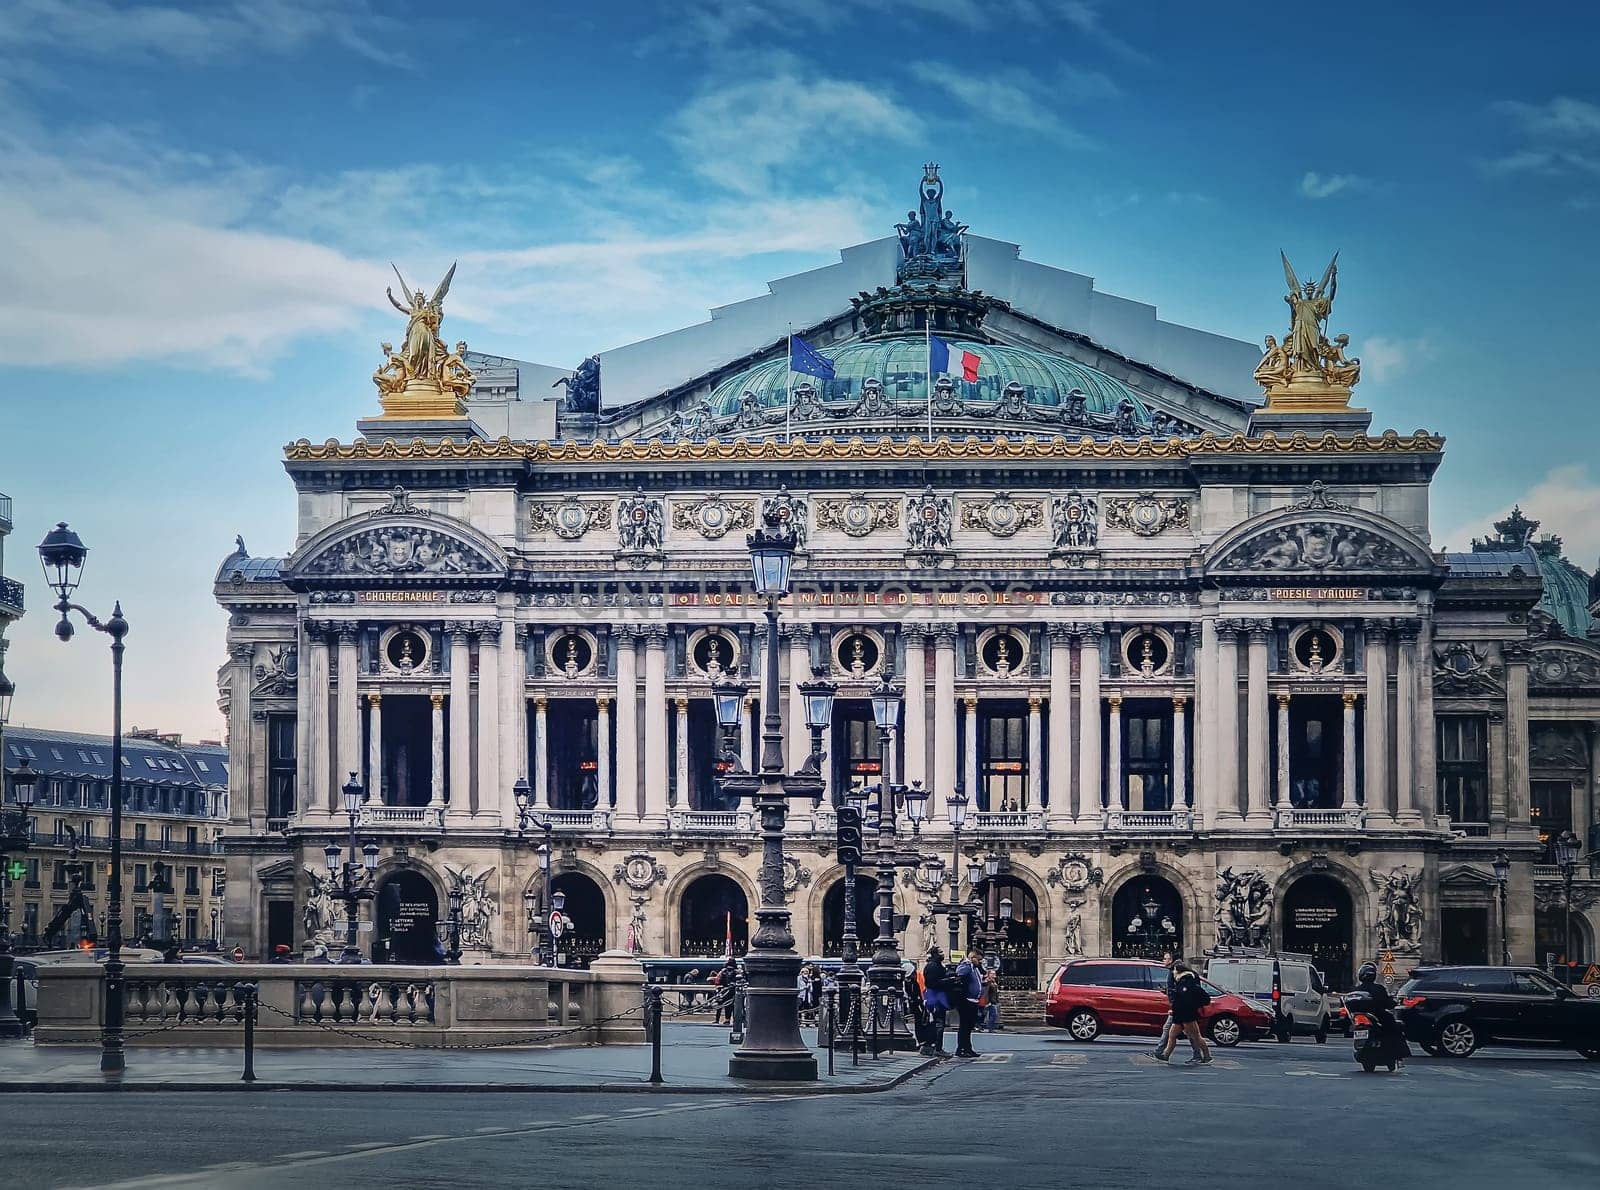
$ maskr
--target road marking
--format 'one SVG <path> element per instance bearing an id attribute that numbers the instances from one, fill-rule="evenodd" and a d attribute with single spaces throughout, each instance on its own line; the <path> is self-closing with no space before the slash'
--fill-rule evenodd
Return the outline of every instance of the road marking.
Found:
<path id="1" fill-rule="evenodd" d="M 588 1122 L 601 1120 L 609 1118 L 606 1114 L 585 1114 L 571 1117 L 572 1122 Z"/>
<path id="2" fill-rule="evenodd" d="M 1284 1075 L 1302 1077 L 1312 1077 L 1336 1079 L 1342 1079 L 1348 1077 L 1348 1072 L 1338 1073 L 1331 1073 L 1309 1070 L 1291 1069 L 1283 1071 Z"/>
<path id="3" fill-rule="evenodd" d="M 507 1132 L 515 1130 L 515 1126 L 486 1126 L 473 1129 L 474 1133 L 482 1135 Z"/>
<path id="4" fill-rule="evenodd" d="M 357 1151 L 379 1149 L 388 1147 L 394 1142 L 374 1141 L 349 1144 L 344 1147 L 348 1150 Z"/>
<path id="5" fill-rule="evenodd" d="M 993 1052 L 978 1056 L 974 1061 L 978 1063 L 993 1064 L 1005 1064 L 1011 1061 L 1013 1054 L 1009 1052 Z"/>
<path id="6" fill-rule="evenodd" d="M 288 1161 L 313 1158 L 327 1156 L 328 1152 L 324 1150 L 311 1150 L 300 1152 L 280 1155 L 276 1160 L 284 1161 Z"/>
<path id="7" fill-rule="evenodd" d="M 411 1137 L 411 1141 L 429 1141 L 442 1139 L 449 1134 L 423 1134 Z M 325 1154 L 312 1152 L 312 1153 L 297 1155 L 286 1155 L 285 1159 L 295 1156 L 320 1156 Z"/>

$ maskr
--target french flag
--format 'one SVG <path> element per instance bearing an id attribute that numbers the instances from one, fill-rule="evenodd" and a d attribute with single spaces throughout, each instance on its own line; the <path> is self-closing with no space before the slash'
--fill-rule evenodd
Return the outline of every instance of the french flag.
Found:
<path id="1" fill-rule="evenodd" d="M 973 382 L 978 380 L 981 358 L 976 354 L 957 347 L 936 336 L 929 336 L 929 360 L 930 374 L 942 373 L 960 376 L 964 381 Z"/>

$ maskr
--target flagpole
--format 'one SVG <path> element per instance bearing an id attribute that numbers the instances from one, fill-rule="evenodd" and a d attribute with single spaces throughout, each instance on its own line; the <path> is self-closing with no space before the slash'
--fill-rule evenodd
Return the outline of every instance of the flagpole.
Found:
<path id="1" fill-rule="evenodd" d="M 934 310 L 930 306 L 925 317 L 925 347 L 927 363 L 927 402 L 928 440 L 931 445 L 933 439 L 933 410 L 934 380 L 931 359 L 931 324 Z"/>
<path id="2" fill-rule="evenodd" d="M 792 323 L 789 323 L 787 336 L 788 366 L 786 385 L 786 402 L 785 441 L 787 445 L 792 439 L 792 395 L 793 361 L 793 342 Z"/>

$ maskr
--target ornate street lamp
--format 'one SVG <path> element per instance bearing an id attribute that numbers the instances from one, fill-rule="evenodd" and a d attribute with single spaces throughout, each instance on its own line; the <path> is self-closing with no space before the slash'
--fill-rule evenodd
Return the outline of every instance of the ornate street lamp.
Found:
<path id="1" fill-rule="evenodd" d="M 528 922 L 535 962 L 542 967 L 555 965 L 554 941 L 549 929 L 551 869 L 553 853 L 553 817 L 547 812 L 541 813 L 532 806 L 532 789 L 525 776 L 519 776 L 512 786 L 518 817 L 518 838 L 523 839 L 530 828 L 540 830 L 543 839 L 536 848 L 541 874 L 541 887 L 536 901 L 531 888 L 524 894 L 525 905 L 528 909 Z"/>
<path id="2" fill-rule="evenodd" d="M 1571 919 L 1572 913 L 1572 888 L 1581 844 L 1579 838 L 1569 829 L 1561 833 L 1555 840 L 1555 850 L 1557 865 L 1563 880 L 1564 892 L 1564 906 L 1563 959 L 1570 964 L 1573 955 Z"/>
<path id="3" fill-rule="evenodd" d="M 79 585 L 88 550 L 80 539 L 63 521 L 48 533 L 37 549 L 48 583 L 59 595 L 55 608 L 61 615 L 55 631 L 60 641 L 69 641 L 75 632 L 68 613 L 76 611 L 90 627 L 110 637 L 113 668 L 113 720 L 111 756 L 111 868 L 108 883 L 107 949 L 100 1068 L 104 1075 L 120 1075 L 125 1069 L 123 1034 L 125 1014 L 125 968 L 121 958 L 122 934 L 122 728 L 122 681 L 124 641 L 130 627 L 117 601 L 110 619 L 104 622 L 70 599 Z"/>
<path id="4" fill-rule="evenodd" d="M 1511 866 L 1510 856 L 1503 848 L 1497 852 L 1492 862 L 1492 867 L 1498 890 L 1501 940 L 1502 944 L 1502 965 L 1511 966 L 1511 960 L 1508 942 L 1507 901 L 1508 883 Z"/>
<path id="5" fill-rule="evenodd" d="M 823 761 L 826 755 L 823 745 L 824 735 L 831 726 L 833 709 L 837 691 L 837 685 L 814 674 L 811 680 L 798 685 L 805 711 L 806 722 L 811 738 L 811 751 L 801 770 L 802 774 L 811 775 L 820 774 Z"/>
<path id="6" fill-rule="evenodd" d="M 23 1036 L 25 1028 L 12 1003 L 14 963 L 9 925 L 9 888 L 12 878 L 10 855 L 27 851 L 31 842 L 28 824 L 28 812 L 34 805 L 37 773 L 32 770 L 28 759 L 23 759 L 17 768 L 11 771 L 10 776 L 17 809 L 10 813 L 0 813 L 0 1038 L 17 1038 Z"/>
<path id="7" fill-rule="evenodd" d="M 969 799 L 964 793 L 957 791 L 946 798 L 945 803 L 952 831 L 952 858 L 948 870 L 948 879 L 950 887 L 950 901 L 936 901 L 931 907 L 932 914 L 946 914 L 948 934 L 948 954 L 953 955 L 960 945 L 960 921 L 971 913 L 971 906 L 960 898 L 962 875 L 960 848 L 960 837 L 967 818 Z M 926 795 L 924 796 L 922 812 L 925 818 Z M 977 880 L 973 879 L 968 882 L 976 889 Z M 978 872 L 981 879 L 981 867 Z"/>
<path id="8" fill-rule="evenodd" d="M 748 691 L 748 685 L 730 677 L 724 676 L 713 684 L 713 703 L 719 728 L 722 736 L 721 749 L 721 759 L 729 772 L 744 771 L 738 748 L 738 741 L 742 723 L 744 700 Z"/>
<path id="9" fill-rule="evenodd" d="M 869 977 L 880 996 L 892 1004 L 891 995 L 901 984 L 901 957 L 895 937 L 894 884 L 896 867 L 906 863 L 917 864 L 921 857 L 903 857 L 896 848 L 896 787 L 893 782 L 894 732 L 899 723 L 902 698 L 901 690 L 885 675 L 872 692 L 871 701 L 875 724 L 879 733 L 882 760 L 880 781 L 877 786 L 876 850 L 873 857 L 877 880 L 876 912 L 878 931 Z"/>
<path id="10" fill-rule="evenodd" d="M 756 914 L 759 923 L 746 957 L 748 1010 L 743 1046 L 730 1057 L 729 1076 L 770 1081 L 799 1081 L 817 1078 L 817 1060 L 800 1035 L 797 1008 L 797 978 L 802 960 L 793 948 L 790 913 L 785 902 L 783 837 L 790 798 L 820 798 L 824 784 L 816 772 L 785 773 L 779 675 L 779 600 L 789 593 L 795 538 L 793 530 L 770 506 L 760 527 L 748 538 L 754 589 L 765 601 L 766 630 L 762 692 L 763 725 L 758 773 L 734 773 L 722 779 L 722 790 L 732 797 L 751 798 L 760 820 L 763 848 L 759 882 L 762 900 Z"/>
<path id="11" fill-rule="evenodd" d="M 359 902 L 373 898 L 373 882 L 378 860 L 378 847 L 372 839 L 358 847 L 357 826 L 361 809 L 365 799 L 365 791 L 355 772 L 351 772 L 350 777 L 341 790 L 343 805 L 348 821 L 348 860 L 341 863 L 342 855 L 338 842 L 331 841 L 323 850 L 330 874 L 340 880 L 340 895 L 346 909 L 346 940 L 338 961 L 342 964 L 358 964 L 363 961 L 358 941 Z"/>
<path id="12" fill-rule="evenodd" d="M 461 954 L 460 940 L 461 934 L 461 918 L 464 902 L 464 891 L 458 886 L 450 888 L 447 894 L 449 918 L 448 925 L 450 942 L 445 954 L 445 960 L 447 965 L 459 965 Z"/>

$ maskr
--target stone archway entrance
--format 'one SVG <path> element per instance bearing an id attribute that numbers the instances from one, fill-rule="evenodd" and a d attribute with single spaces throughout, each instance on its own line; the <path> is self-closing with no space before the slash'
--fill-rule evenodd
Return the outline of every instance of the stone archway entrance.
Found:
<path id="1" fill-rule="evenodd" d="M 437 953 L 438 898 L 432 883 L 421 872 L 398 870 L 385 877 L 376 890 L 374 961 L 425 965 L 440 962 Z"/>
<path id="2" fill-rule="evenodd" d="M 1184 934 L 1184 914 L 1181 894 L 1173 884 L 1161 876 L 1150 874 L 1131 878 L 1116 891 L 1112 903 L 1112 955 L 1118 957 L 1159 958 L 1162 951 L 1167 950 L 1182 954 Z"/>
<path id="3" fill-rule="evenodd" d="M 1031 889 L 1018 878 L 1002 875 L 980 883 L 977 894 L 986 918 L 982 932 L 987 933 L 991 922 L 997 931 L 1000 964 L 999 975 L 1004 988 L 1032 990 L 1039 986 L 1038 951 L 1040 916 L 1038 903 Z M 1008 899 L 1012 902 L 1009 921 L 1001 916 L 1001 902 Z M 969 917 L 968 945 L 976 940 Z"/>
<path id="4" fill-rule="evenodd" d="M 1353 986 L 1354 936 L 1355 913 L 1350 893 L 1340 881 L 1328 875 L 1312 874 L 1297 879 L 1284 893 L 1281 906 L 1282 948 L 1285 952 L 1309 954 L 1334 991 L 1347 991 Z"/>
<path id="5" fill-rule="evenodd" d="M 594 880 L 582 873 L 568 872 L 556 876 L 551 880 L 552 891 L 565 894 L 564 914 L 569 927 L 556 948 L 558 960 L 561 966 L 586 968 L 605 948 L 606 922 L 606 907 L 604 894 Z"/>
<path id="6" fill-rule="evenodd" d="M 679 910 L 679 954 L 688 957 L 718 958 L 724 954 L 727 936 L 731 933 L 734 953 L 741 956 L 747 950 L 749 926 L 747 897 L 739 884 L 728 876 L 712 873 L 695 878 L 684 891 Z"/>

